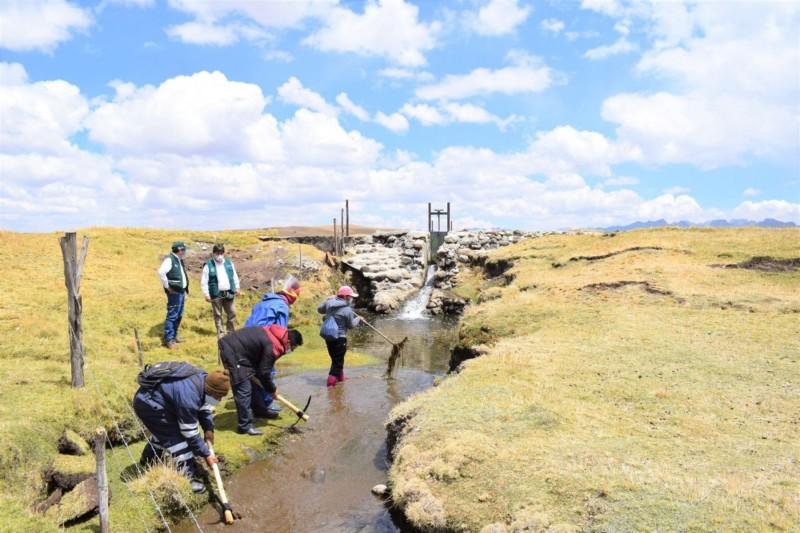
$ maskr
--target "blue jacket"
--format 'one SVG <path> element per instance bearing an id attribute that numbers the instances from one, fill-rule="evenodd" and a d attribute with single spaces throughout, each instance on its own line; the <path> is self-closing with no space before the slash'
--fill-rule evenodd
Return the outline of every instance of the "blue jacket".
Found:
<path id="1" fill-rule="evenodd" d="M 318 312 L 325 315 L 325 320 L 329 315 L 333 316 L 337 324 L 339 332 L 339 338 L 346 338 L 348 330 L 358 325 L 360 320 L 345 299 L 334 296 L 322 302 L 318 307 Z"/>
<path id="2" fill-rule="evenodd" d="M 267 293 L 263 295 L 262 301 L 254 306 L 249 317 L 243 327 L 262 327 L 274 325 L 278 325 L 287 328 L 290 314 L 289 307 L 284 297 L 274 293 Z"/>
<path id="3" fill-rule="evenodd" d="M 134 401 L 138 400 L 146 404 L 154 414 L 159 413 L 162 420 L 176 428 L 188 443 L 191 450 L 197 455 L 204 457 L 210 456 L 210 452 L 205 442 L 202 431 L 214 430 L 213 416 L 210 408 L 205 405 L 205 383 L 206 373 L 202 372 L 186 378 L 163 382 L 152 389 L 139 388 Z"/>

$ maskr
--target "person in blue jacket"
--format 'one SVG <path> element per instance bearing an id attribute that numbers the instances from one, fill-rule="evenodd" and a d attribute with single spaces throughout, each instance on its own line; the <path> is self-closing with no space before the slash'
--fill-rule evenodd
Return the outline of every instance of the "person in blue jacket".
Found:
<path id="1" fill-rule="evenodd" d="M 154 463 L 157 458 L 170 454 L 178 470 L 189 478 L 193 492 L 205 492 L 205 487 L 198 475 L 195 457 L 202 457 L 210 467 L 218 461 L 204 441 L 214 442 L 213 407 L 230 391 L 230 380 L 227 373 L 220 371 L 208 373 L 185 362 L 164 362 L 146 366 L 138 376 L 139 388 L 134 396 L 133 407 L 136 414 L 152 435 L 142 453 L 140 463 L 145 466 Z"/>
<path id="2" fill-rule="evenodd" d="M 283 290 L 273 293 L 267 293 L 263 295 L 262 300 L 254 306 L 246 322 L 244 327 L 268 327 L 274 325 L 288 328 L 290 314 L 290 307 L 299 298 L 301 286 L 299 280 L 290 275 L 284 282 Z M 256 417 L 275 418 L 279 416 L 281 408 L 270 393 L 258 385 L 254 383 L 252 396 L 253 400 L 252 409 Z M 275 379 L 277 372 L 273 367 L 271 378 Z"/>

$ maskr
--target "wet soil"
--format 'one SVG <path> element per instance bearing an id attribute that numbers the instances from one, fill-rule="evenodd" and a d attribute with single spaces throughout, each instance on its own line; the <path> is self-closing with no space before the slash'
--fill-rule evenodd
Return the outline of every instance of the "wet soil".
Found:
<path id="1" fill-rule="evenodd" d="M 232 505 L 243 517 L 232 526 L 221 525 L 219 510 L 208 508 L 199 518 L 203 531 L 336 532 L 391 532 L 405 530 L 394 521 L 383 501 L 370 493 L 373 486 L 387 481 L 388 461 L 384 423 L 391 408 L 412 394 L 432 386 L 435 377 L 447 371 L 450 348 L 457 334 L 456 323 L 439 320 L 405 320 L 376 318 L 372 323 L 393 340 L 409 336 L 401 364 L 393 380 L 385 380 L 386 364 L 357 368 L 345 368 L 346 381 L 331 389 L 325 387 L 326 371 L 318 371 L 280 378 L 277 384 L 282 393 L 297 403 L 303 403 L 311 395 L 310 422 L 299 424 L 300 434 L 288 437 L 277 455 L 245 467 L 226 482 L 226 489 Z M 359 328 L 350 340 L 353 348 L 387 358 L 391 347 L 386 342 L 366 328 Z M 194 531 L 192 524 L 183 524 L 177 531 Z M 281 418 L 295 417 L 284 409 Z"/>
<path id="2" fill-rule="evenodd" d="M 571 257 L 567 262 L 575 262 L 584 260 L 588 262 L 606 259 L 620 254 L 638 251 L 660 251 L 664 248 L 655 246 L 636 246 L 600 255 L 590 256 L 581 256 Z M 555 262 L 551 264 L 553 268 L 560 268 L 566 265 L 562 263 Z"/>
<path id="3" fill-rule="evenodd" d="M 734 264 L 715 264 L 710 266 L 717 268 L 738 269 L 745 269 L 766 272 L 791 272 L 800 270 L 800 258 L 794 258 L 780 259 L 767 256 L 757 256 L 743 262 Z"/>

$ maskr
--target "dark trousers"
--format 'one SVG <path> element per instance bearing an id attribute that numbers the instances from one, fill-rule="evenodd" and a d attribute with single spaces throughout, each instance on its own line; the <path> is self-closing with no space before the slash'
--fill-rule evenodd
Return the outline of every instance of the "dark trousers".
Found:
<path id="1" fill-rule="evenodd" d="M 327 350 L 331 360 L 331 366 L 329 371 L 329 375 L 336 376 L 340 376 L 343 372 L 344 360 L 347 349 L 347 337 L 341 337 L 334 340 L 330 340 L 326 341 Z"/>
<path id="2" fill-rule="evenodd" d="M 167 301 L 166 316 L 164 324 L 164 341 L 168 343 L 175 340 L 182 318 L 184 308 L 185 296 L 185 292 L 169 292 L 167 295 Z"/>
<path id="3" fill-rule="evenodd" d="M 176 420 L 171 420 L 163 406 L 159 406 L 154 404 L 147 393 L 137 393 L 134 398 L 133 407 L 136 414 L 152 435 L 142 452 L 140 463 L 144 465 L 155 464 L 158 457 L 163 457 L 167 454 L 171 455 L 177 469 L 189 478 L 195 478 L 197 473 L 194 460 L 195 456 L 189 447 L 188 443 L 181 433 Z"/>
<path id="4" fill-rule="evenodd" d="M 251 408 L 253 395 L 253 386 L 250 380 L 247 379 L 239 383 L 232 385 L 233 394 L 236 407 L 238 421 L 237 430 L 244 431 L 251 427 L 253 422 L 253 412 Z"/>

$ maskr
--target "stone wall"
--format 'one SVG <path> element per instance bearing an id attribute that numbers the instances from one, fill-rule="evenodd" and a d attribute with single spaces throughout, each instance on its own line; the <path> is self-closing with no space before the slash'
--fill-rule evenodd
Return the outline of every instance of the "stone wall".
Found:
<path id="1" fill-rule="evenodd" d="M 416 292 L 424 282 L 426 268 L 429 262 L 429 235 L 425 232 L 395 232 L 351 237 L 343 261 L 344 269 L 353 273 L 353 279 L 360 285 L 359 289 L 370 294 L 369 307 L 377 312 L 388 313 L 399 309 L 404 300 Z"/>
<path id="2" fill-rule="evenodd" d="M 485 251 L 513 244 L 524 238 L 538 235 L 539 234 L 515 230 L 489 230 L 485 231 L 466 231 L 452 232 L 446 236 L 444 242 L 437 252 L 435 259 L 437 267 L 434 284 L 437 289 L 447 290 L 454 286 L 456 276 L 462 266 L 481 264 L 485 258 Z"/>

